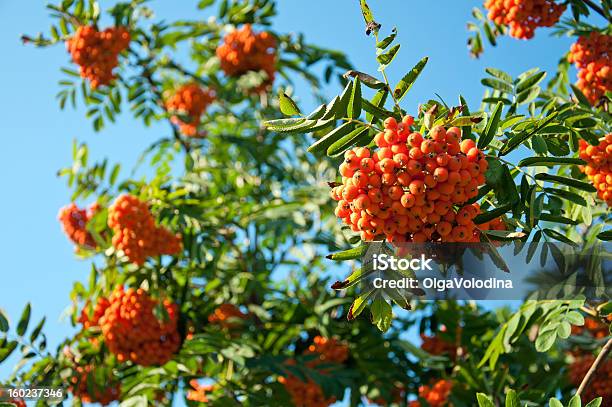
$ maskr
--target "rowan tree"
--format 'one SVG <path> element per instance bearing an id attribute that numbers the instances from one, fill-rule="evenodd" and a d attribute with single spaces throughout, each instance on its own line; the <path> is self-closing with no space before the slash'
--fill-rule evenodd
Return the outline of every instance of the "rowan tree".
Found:
<path id="1" fill-rule="evenodd" d="M 84 107 L 95 131 L 112 131 L 112 123 L 121 113 L 148 124 L 165 121 L 169 127 L 140 157 L 149 175 L 139 178 L 112 161 L 90 162 L 87 144 L 73 143 L 73 162 L 58 172 L 73 192 L 58 214 L 62 229 L 74 246 L 77 259 L 91 263 L 90 276 L 74 283 L 70 298 L 71 322 L 78 332 L 48 350 L 43 320 L 31 327 L 29 304 L 14 324 L 0 311 L 0 362 L 17 360 L 14 373 L 1 383 L 8 386 L 63 386 L 74 405 L 119 402 L 125 406 L 172 405 L 180 397 L 187 405 L 324 406 L 344 400 L 351 405 L 447 406 L 548 405 L 609 405 L 610 302 L 577 296 L 565 300 L 527 300 L 517 309 L 488 310 L 468 300 L 425 301 L 399 290 L 358 290 L 364 272 L 358 262 L 372 244 L 407 247 L 409 256 L 418 242 L 438 245 L 478 243 L 499 268 L 507 267 L 497 249 L 509 244 L 533 258 L 533 246 L 545 242 L 541 262 L 549 258 L 569 271 L 580 267 L 564 258 L 559 247 L 594 247 L 603 251 L 610 236 L 610 143 L 608 34 L 581 21 L 592 1 L 486 1 L 496 31 L 485 21 L 482 27 L 492 40 L 509 25 L 512 35 L 528 39 L 539 26 L 567 27 L 569 23 L 557 23 L 568 4 L 573 12 L 572 29 L 582 34 L 568 59 L 584 70 L 578 85 L 569 87 L 566 61 L 557 75 L 544 86 L 545 73 L 535 68 L 514 78 L 500 69 L 488 68 L 482 83 L 490 89 L 477 110 L 459 95 L 457 104 L 431 99 L 418 106 L 403 106 L 401 102 L 428 63 L 424 55 L 397 85 L 390 84 L 386 73 L 400 50 L 398 29 L 389 30 L 376 21 L 365 0 L 359 2 L 365 22 L 364 44 L 373 37 L 379 77 L 357 70 L 342 52 L 311 45 L 303 36 L 274 32 L 275 0 L 203 0 L 196 3 L 199 14 L 193 20 L 159 21 L 145 0 L 122 1 L 105 11 L 97 1 L 66 0 L 48 7 L 53 24 L 48 35 L 24 36 L 23 42 L 41 47 L 67 46 L 67 62 L 58 95 L 60 107 Z M 291 96 L 308 90 L 296 88 L 296 77 L 304 79 L 321 106 L 305 115 Z M 593 265 L 589 275 L 602 284 L 609 281 L 609 270 Z M 329 102 L 320 91 L 322 82 L 344 89 Z M 330 277 L 332 267 L 350 274 L 339 282 Z M 609 2 L 603 0 L 601 11 L 609 18 Z M 416 332 L 422 340 L 414 342 L 406 332 Z"/>

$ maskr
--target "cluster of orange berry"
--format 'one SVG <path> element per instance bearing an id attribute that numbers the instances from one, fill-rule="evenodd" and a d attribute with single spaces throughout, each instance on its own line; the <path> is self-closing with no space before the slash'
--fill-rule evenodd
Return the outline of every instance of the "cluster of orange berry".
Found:
<path id="1" fill-rule="evenodd" d="M 391 400 L 389 401 L 382 396 L 372 400 L 368 399 L 368 403 L 382 406 L 387 406 L 390 404 L 395 404 L 400 405 L 405 400 L 406 392 L 404 385 L 400 383 L 396 383 L 391 391 Z"/>
<path id="2" fill-rule="evenodd" d="M 603 398 L 602 406 L 609 406 L 609 403 L 612 398 L 612 360 L 608 359 L 602 363 L 590 383 L 588 387 L 583 394 L 583 400 L 589 401 L 599 397 Z M 595 359 L 594 354 L 584 354 L 576 357 L 574 361 L 570 366 L 569 371 L 569 377 L 570 381 L 574 386 L 578 387 L 592 365 Z"/>
<path id="3" fill-rule="evenodd" d="M 209 323 L 213 324 L 217 324 L 225 329 L 233 329 L 239 327 L 241 323 L 241 320 L 246 320 L 247 316 L 236 306 L 232 304 L 228 303 L 224 303 L 215 309 L 212 314 L 209 315 L 208 319 Z"/>
<path id="4" fill-rule="evenodd" d="M 67 48 L 72 57 L 73 61 L 80 66 L 80 73 L 83 78 L 89 79 L 91 88 L 95 89 L 100 86 L 110 84 L 115 77 L 113 73 L 114 68 L 118 65 L 118 57 L 121 52 L 128 48 L 130 41 L 130 32 L 124 27 L 112 27 L 108 28 L 103 31 L 99 31 L 95 26 L 84 26 L 79 27 L 71 38 L 66 41 Z"/>
<path id="5" fill-rule="evenodd" d="M 465 205 L 466 201 L 478 195 L 478 187 L 484 183 L 488 164 L 483 154 L 471 139 L 461 140 L 461 130 L 454 126 L 447 130 L 442 126 L 435 126 L 425 139 L 420 133 L 410 131 L 414 118 L 406 115 L 400 124 L 393 117 L 384 121 L 385 132 L 378 133 L 374 140 L 379 149 L 375 152 L 365 147 L 357 147 L 346 152 L 344 161 L 339 168 L 343 183 L 332 187 L 331 197 L 338 202 L 335 214 L 356 232 L 360 232 L 362 240 L 369 241 L 385 236 L 388 242 L 479 242 L 479 233 L 472 219 L 481 212 L 478 204 Z"/>
<path id="6" fill-rule="evenodd" d="M 123 251 L 130 261 L 138 265 L 142 265 L 148 256 L 173 255 L 180 253 L 182 246 L 180 234 L 173 235 L 167 228 L 157 226 L 147 204 L 132 195 L 125 194 L 118 197 L 109 208 L 108 225 L 113 231 L 112 243 L 115 248 Z"/>
<path id="7" fill-rule="evenodd" d="M 166 101 L 166 109 L 172 114 L 171 121 L 178 126 L 183 134 L 190 137 L 194 137 L 198 136 L 198 129 L 201 120 L 201 116 L 215 99 L 214 91 L 202 89 L 197 83 L 190 83 L 182 86 Z"/>
<path id="8" fill-rule="evenodd" d="M 592 32 L 587 36 L 581 36 L 576 43 L 572 45 L 568 57 L 568 61 L 575 64 L 578 69 L 578 79 L 577 86 L 589 100 L 592 104 L 596 104 L 599 99 L 603 97 L 606 91 L 612 90 L 612 36 L 596 32 Z"/>
<path id="9" fill-rule="evenodd" d="M 86 403 L 98 403 L 102 405 L 108 405 L 115 401 L 119 400 L 120 394 L 120 388 L 119 383 L 110 376 L 102 385 L 95 383 L 95 379 L 98 375 L 93 365 L 76 366 L 70 380 L 71 384 L 68 390 L 77 398 Z"/>
<path id="10" fill-rule="evenodd" d="M 326 397 L 321 387 L 309 378 L 307 383 L 292 375 L 279 378 L 279 382 L 283 384 L 286 390 L 290 395 L 295 406 L 298 407 L 326 407 L 336 402 L 336 397 Z M 310 346 L 304 353 L 311 355 L 319 355 L 319 357 L 306 363 L 309 368 L 313 369 L 322 363 L 331 363 L 342 364 L 348 357 L 348 347 L 344 344 L 333 338 L 325 338 L 317 335 Z"/>
<path id="11" fill-rule="evenodd" d="M 447 404 L 447 401 L 453 386 L 451 381 L 442 379 L 436 382 L 431 386 L 424 385 L 419 387 L 419 397 L 427 401 L 429 407 L 441 407 Z M 420 401 L 411 401 L 408 407 L 421 407 Z"/>
<path id="12" fill-rule="evenodd" d="M 96 213 L 99 209 L 97 203 L 91 205 L 88 210 L 79 208 L 75 203 L 72 203 L 60 209 L 58 216 L 58 218 L 62 225 L 63 230 L 70 240 L 77 245 L 88 248 L 96 248 L 96 243 L 93 237 L 86 227 L 88 222 Z"/>
<path id="13" fill-rule="evenodd" d="M 593 318 L 586 318 L 584 326 L 572 326 L 572 335 L 581 335 L 587 333 L 591 336 L 596 339 L 601 339 L 609 337 L 609 329 L 608 325 Z M 612 322 L 612 313 L 607 318 L 608 322 Z"/>
<path id="14" fill-rule="evenodd" d="M 294 376 L 290 376 L 286 377 L 280 377 L 279 381 L 284 385 L 285 389 L 291 396 L 293 403 L 296 407 L 327 407 L 333 404 L 337 401 L 335 397 L 326 397 L 321 387 L 313 381 L 309 379 L 305 382 Z"/>
<path id="15" fill-rule="evenodd" d="M 254 32 L 250 24 L 246 24 L 240 29 L 229 33 L 224 39 L 223 43 L 217 48 L 216 53 L 220 61 L 222 70 L 230 77 L 238 77 L 250 71 L 264 71 L 267 75 L 267 81 L 255 90 L 257 92 L 263 91 L 274 82 L 276 67 L 276 39 L 268 32 Z"/>
<path id="16" fill-rule="evenodd" d="M 349 347 L 334 338 L 327 338 L 320 336 L 316 336 L 313 341 L 304 354 L 319 355 L 319 358 L 308 363 L 312 366 L 315 366 L 322 362 L 329 363 L 335 363 L 340 364 L 347 360 L 349 355 Z"/>
<path id="17" fill-rule="evenodd" d="M 164 300 L 162 304 L 167 316 L 167 320 L 161 321 L 155 315 L 155 308 L 159 305 L 159 301 L 151 297 L 142 289 L 129 288 L 126 292 L 122 286 L 118 286 L 108 299 L 108 305 L 98 322 L 101 328 L 105 343 L 108 347 L 111 353 L 115 354 L 121 363 L 128 360 L 143 366 L 162 365 L 168 361 L 178 349 L 180 345 L 180 338 L 177 330 L 178 306 L 168 300 Z"/>
<path id="18" fill-rule="evenodd" d="M 188 390 L 187 395 L 187 400 L 195 401 L 201 403 L 208 403 L 209 401 L 207 394 L 215 390 L 215 385 L 209 384 L 211 385 L 200 385 L 197 379 L 192 379 L 189 383 L 192 389 Z"/>
<path id="19" fill-rule="evenodd" d="M 609 134 L 600 140 L 599 145 L 595 146 L 588 144 L 585 140 L 580 140 L 579 147 L 579 157 L 588 164 L 580 167 L 594 185 L 597 190 L 598 197 L 606 202 L 608 206 L 612 206 L 612 134 Z"/>
<path id="20" fill-rule="evenodd" d="M 488 18 L 497 24 L 509 26 L 511 36 L 520 39 L 531 39 L 534 35 L 536 27 L 550 27 L 557 23 L 565 10 L 566 5 L 558 4 L 551 0 L 486 0 L 484 6 L 488 11 Z"/>
<path id="21" fill-rule="evenodd" d="M 421 334 L 422 343 L 421 348 L 431 355 L 448 355 L 452 359 L 456 358 L 457 351 L 457 347 L 455 344 L 440 338 L 439 336 L 429 336 Z"/>

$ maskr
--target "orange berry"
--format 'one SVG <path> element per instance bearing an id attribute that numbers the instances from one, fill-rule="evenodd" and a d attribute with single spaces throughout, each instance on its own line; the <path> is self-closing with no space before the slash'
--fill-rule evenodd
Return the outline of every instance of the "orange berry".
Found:
<path id="1" fill-rule="evenodd" d="M 410 160 L 410 159 L 407 154 L 402 153 L 398 153 L 393 156 L 393 161 L 395 161 L 396 162 L 398 167 L 406 166 Z"/>
<path id="2" fill-rule="evenodd" d="M 434 141 L 439 142 L 444 142 L 446 139 L 446 131 L 444 127 L 442 126 L 436 126 L 430 131 L 430 135 Z"/>
<path id="3" fill-rule="evenodd" d="M 352 177 L 354 185 L 358 188 L 363 188 L 367 186 L 369 178 L 365 173 L 360 171 L 356 171 Z"/>
<path id="4" fill-rule="evenodd" d="M 412 126 L 414 122 L 414 117 L 409 115 L 402 117 L 402 122 L 405 126 L 406 127 Z"/>
<path id="5" fill-rule="evenodd" d="M 436 227 L 436 231 L 442 236 L 446 236 L 451 233 L 452 229 L 452 224 L 447 221 L 443 221 L 438 223 Z"/>
<path id="6" fill-rule="evenodd" d="M 431 140 L 426 140 L 421 143 L 421 152 L 424 154 L 430 154 L 435 152 L 435 145 L 433 141 Z"/>
<path id="7" fill-rule="evenodd" d="M 414 205 L 416 200 L 415 196 L 410 193 L 406 193 L 402 195 L 401 200 L 401 204 L 406 208 L 410 208 Z"/>
<path id="8" fill-rule="evenodd" d="M 410 192 L 414 195 L 422 195 L 425 191 L 425 185 L 423 181 L 419 180 L 415 180 L 410 183 L 409 188 Z"/>
<path id="9" fill-rule="evenodd" d="M 461 152 L 465 154 L 467 154 L 471 149 L 476 147 L 476 145 L 474 141 L 470 139 L 464 139 L 460 144 Z"/>
<path id="10" fill-rule="evenodd" d="M 401 186 L 408 186 L 410 183 L 412 179 L 412 178 L 409 173 L 405 172 L 404 172 L 397 174 L 397 179 Z"/>
<path id="11" fill-rule="evenodd" d="M 474 162 L 478 161 L 481 157 L 481 153 L 479 149 L 475 147 L 473 148 L 471 148 L 467 153 L 467 157 L 470 162 Z"/>
<path id="12" fill-rule="evenodd" d="M 457 226 L 452 229 L 452 237 L 455 241 L 460 242 L 461 242 L 467 239 L 469 235 L 468 232 L 467 228 L 464 226 Z"/>
<path id="13" fill-rule="evenodd" d="M 448 180 L 449 174 L 447 169 L 443 167 L 439 167 L 435 169 L 434 174 L 434 178 L 439 182 L 444 182 Z"/>
<path id="14" fill-rule="evenodd" d="M 423 138 L 421 134 L 414 132 L 416 133 L 411 133 L 408 137 L 407 141 L 410 146 L 415 147 L 420 147 L 423 141 Z"/>

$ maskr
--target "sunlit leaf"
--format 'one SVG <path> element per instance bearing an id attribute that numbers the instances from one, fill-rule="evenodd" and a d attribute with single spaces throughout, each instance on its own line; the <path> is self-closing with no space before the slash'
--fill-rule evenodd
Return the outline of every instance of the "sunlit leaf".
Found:
<path id="1" fill-rule="evenodd" d="M 424 57 L 403 77 L 397 85 L 393 92 L 396 100 L 399 101 L 406 95 L 416 81 L 428 62 L 428 57 Z"/>
<path id="2" fill-rule="evenodd" d="M 301 112 L 296 103 L 285 93 L 281 90 L 279 90 L 279 103 L 281 112 L 285 115 L 288 116 L 300 115 Z"/>
<path id="3" fill-rule="evenodd" d="M 31 307 L 30 303 L 28 303 L 23 310 L 19 321 L 17 325 L 16 331 L 19 336 L 23 336 L 25 333 L 27 329 L 30 320 L 31 312 Z"/>

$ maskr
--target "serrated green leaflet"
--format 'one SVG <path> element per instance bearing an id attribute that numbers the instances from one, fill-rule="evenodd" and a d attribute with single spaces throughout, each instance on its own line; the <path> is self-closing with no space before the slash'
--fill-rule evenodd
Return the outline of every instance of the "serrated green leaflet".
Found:
<path id="1" fill-rule="evenodd" d="M 377 56 L 377 61 L 378 61 L 380 65 L 379 70 L 384 70 L 395 58 L 400 48 L 400 44 L 396 44 L 398 45 L 393 46 L 388 52 Z"/>
<path id="2" fill-rule="evenodd" d="M 366 253 L 368 246 L 367 244 L 361 244 L 363 245 L 353 248 L 344 251 L 331 254 L 327 256 L 328 259 L 338 261 L 343 261 L 356 259 L 362 257 Z"/>
<path id="3" fill-rule="evenodd" d="M 503 104 L 500 102 L 498 102 L 490 116 L 487 122 L 486 128 L 481 136 L 478 141 L 478 148 L 482 150 L 489 145 L 489 144 L 493 139 L 498 129 L 503 109 Z"/>
<path id="4" fill-rule="evenodd" d="M 380 41 L 376 44 L 377 48 L 381 49 L 385 49 L 393 42 L 397 35 L 397 29 L 395 26 L 392 30 L 391 34 Z"/>
<path id="5" fill-rule="evenodd" d="M 301 114 L 300 110 L 295 102 L 285 93 L 281 90 L 279 90 L 279 104 L 281 112 L 285 115 L 288 116 L 300 115 Z"/>
<path id="6" fill-rule="evenodd" d="M 397 85 L 393 92 L 396 100 L 401 101 L 411 88 L 416 81 L 426 65 L 428 61 L 428 57 L 424 57 L 403 77 Z"/>
<path id="7" fill-rule="evenodd" d="M 539 125 L 529 132 L 525 132 L 517 135 L 508 140 L 500 151 L 498 155 L 501 156 L 507 155 L 509 153 L 526 141 L 540 130 L 553 121 L 556 117 L 558 113 L 556 112 L 551 115 Z"/>
<path id="8" fill-rule="evenodd" d="M 518 94 L 536 85 L 542 81 L 546 77 L 546 72 L 538 72 L 523 79 L 518 82 L 516 86 L 516 93 Z"/>
<path id="9" fill-rule="evenodd" d="M 487 212 L 482 213 L 475 217 L 473 220 L 476 225 L 482 224 L 489 221 L 499 217 L 509 211 L 513 206 L 509 204 L 503 206 L 492 210 Z"/>
<path id="10" fill-rule="evenodd" d="M 358 125 L 358 127 L 345 136 L 335 142 L 328 148 L 327 153 L 328 156 L 337 156 L 343 153 L 353 145 L 363 134 L 367 134 L 368 128 L 362 125 Z"/>
<path id="11" fill-rule="evenodd" d="M 307 150 L 312 153 L 318 152 L 325 151 L 335 142 L 353 130 L 354 126 L 352 123 L 345 123 L 333 130 L 329 133 L 318 140 L 310 146 Z"/>
<path id="12" fill-rule="evenodd" d="M 360 81 L 359 77 L 356 77 L 353 84 L 352 89 L 351 95 L 349 100 L 347 112 L 347 117 L 351 119 L 357 119 L 361 115 L 362 103 L 361 81 Z"/>
<path id="13" fill-rule="evenodd" d="M 538 180 L 544 181 L 561 184 L 588 192 L 597 192 L 597 189 L 592 185 L 588 183 L 576 180 L 571 178 L 549 174 L 541 173 L 540 174 L 536 174 L 535 178 Z"/>
<path id="14" fill-rule="evenodd" d="M 578 158 L 552 157 L 530 157 L 519 161 L 518 166 L 521 167 L 539 166 L 550 165 L 560 165 L 564 164 L 577 165 L 585 165 L 586 162 Z"/>

